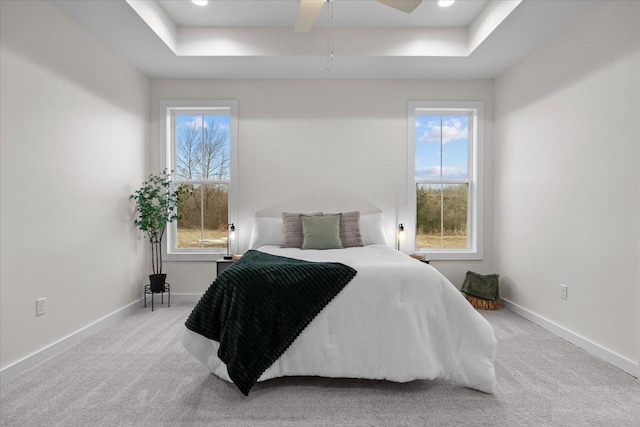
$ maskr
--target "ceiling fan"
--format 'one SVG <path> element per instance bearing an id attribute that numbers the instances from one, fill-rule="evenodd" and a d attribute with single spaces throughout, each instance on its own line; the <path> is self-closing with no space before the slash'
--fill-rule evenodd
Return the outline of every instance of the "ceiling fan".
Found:
<path id="1" fill-rule="evenodd" d="M 295 32 L 308 32 L 312 28 L 320 13 L 325 3 L 331 0 L 300 0 L 300 3 L 295 24 Z M 422 0 L 377 0 L 377 1 L 390 7 L 407 13 L 410 13 L 422 3 Z"/>

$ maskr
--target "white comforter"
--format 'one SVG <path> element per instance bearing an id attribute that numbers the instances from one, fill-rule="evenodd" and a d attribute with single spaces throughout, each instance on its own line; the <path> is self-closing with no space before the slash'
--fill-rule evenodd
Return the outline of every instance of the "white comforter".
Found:
<path id="1" fill-rule="evenodd" d="M 311 376 L 383 379 L 398 382 L 405 382 L 420 379 L 441 379 L 492 394 L 495 388 L 494 362 L 496 349 L 496 341 L 492 327 L 465 299 L 455 287 L 433 267 L 409 257 L 384 245 L 371 245 L 366 247 L 335 250 L 305 250 L 264 246 L 258 249 L 267 253 L 312 261 L 341 262 L 357 270 L 357 275 L 311 323 L 274 364 L 264 372 L 259 381 L 284 376 Z M 218 343 L 195 333 L 185 328 L 182 339 L 184 347 L 218 377 L 230 381 L 225 364 L 217 358 Z"/>

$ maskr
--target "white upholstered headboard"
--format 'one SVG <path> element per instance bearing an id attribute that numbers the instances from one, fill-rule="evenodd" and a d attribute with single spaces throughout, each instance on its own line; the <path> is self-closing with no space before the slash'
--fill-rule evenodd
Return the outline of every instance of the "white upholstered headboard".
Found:
<path id="1" fill-rule="evenodd" d="M 361 215 L 382 214 L 383 227 L 387 242 L 395 242 L 395 212 L 388 213 L 384 212 L 378 207 L 358 195 L 350 194 L 344 194 L 328 193 L 326 194 L 310 194 L 305 196 L 274 201 L 274 203 L 255 212 L 247 222 L 246 233 L 246 245 L 249 246 L 251 234 L 252 225 L 254 218 L 280 218 L 283 212 L 316 212 L 333 213 L 355 211 L 360 211 Z"/>

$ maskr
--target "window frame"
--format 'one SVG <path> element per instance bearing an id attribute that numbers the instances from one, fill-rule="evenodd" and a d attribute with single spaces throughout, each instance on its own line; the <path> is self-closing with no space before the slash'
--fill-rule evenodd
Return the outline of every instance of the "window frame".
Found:
<path id="1" fill-rule="evenodd" d="M 238 100 L 162 100 L 160 104 L 159 116 L 160 120 L 159 133 L 159 161 L 160 169 L 175 170 L 175 160 L 174 156 L 175 140 L 173 121 L 173 114 L 183 112 L 204 113 L 229 112 L 229 147 L 230 153 L 228 191 L 228 222 L 236 224 L 237 230 L 238 218 Z M 176 248 L 177 221 L 175 221 L 167 226 L 167 231 L 162 245 L 163 257 L 166 261 L 213 261 L 226 254 L 226 249 L 216 248 Z M 238 253 L 238 234 L 236 230 L 236 238 L 231 244 L 232 253 Z M 217 180 L 211 180 L 201 183 L 212 184 L 221 183 Z"/>
<path id="2" fill-rule="evenodd" d="M 484 221 L 483 208 L 484 190 L 484 101 L 408 101 L 408 108 L 408 210 L 409 221 L 405 224 L 406 240 L 402 246 L 405 250 L 422 255 L 432 260 L 482 260 L 484 256 Z M 415 127 L 416 115 L 460 113 L 469 114 L 473 124 L 468 148 L 467 159 L 468 174 L 467 180 L 441 179 L 436 183 L 468 184 L 467 231 L 468 247 L 463 249 L 447 248 L 416 248 L 417 194 L 417 184 L 427 180 L 416 180 L 415 173 Z"/>

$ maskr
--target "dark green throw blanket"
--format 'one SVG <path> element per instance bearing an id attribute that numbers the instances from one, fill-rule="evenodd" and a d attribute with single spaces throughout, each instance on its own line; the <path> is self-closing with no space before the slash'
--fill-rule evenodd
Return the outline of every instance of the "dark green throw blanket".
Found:
<path id="1" fill-rule="evenodd" d="M 262 373 L 276 361 L 310 322 L 346 285 L 357 273 L 351 267 L 338 263 L 311 262 L 277 256 L 251 250 L 228 268 L 211 284 L 186 321 L 187 328 L 203 336 L 221 343 L 217 355 L 226 365 L 230 377 L 243 394 L 247 395 Z"/>

